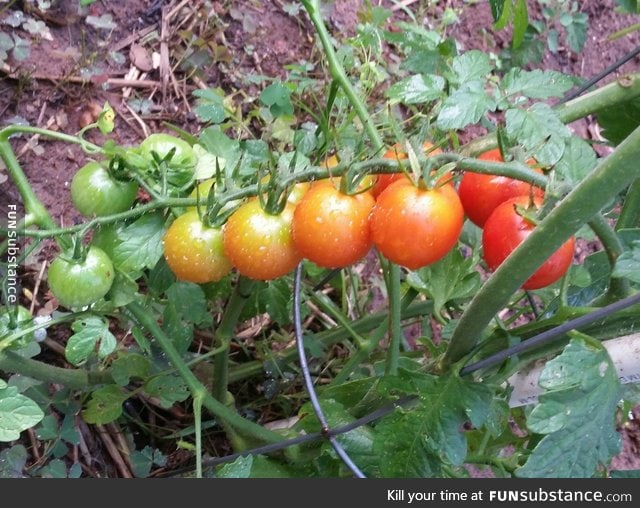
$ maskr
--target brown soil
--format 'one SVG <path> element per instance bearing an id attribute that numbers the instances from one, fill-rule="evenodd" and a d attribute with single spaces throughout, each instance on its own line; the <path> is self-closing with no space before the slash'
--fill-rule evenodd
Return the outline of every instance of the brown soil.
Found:
<path id="1" fill-rule="evenodd" d="M 92 107 L 109 102 L 117 112 L 114 141 L 119 144 L 136 144 L 149 132 L 168 131 L 167 122 L 190 132 L 196 131 L 190 91 L 198 87 L 220 87 L 228 93 L 246 91 L 246 97 L 255 97 L 257 88 L 244 80 L 249 73 L 286 78 L 286 65 L 319 60 L 310 23 L 300 16 L 294 17 L 284 12 L 286 3 L 281 0 L 214 2 L 214 12 L 207 12 L 203 1 L 190 2 L 139 0 L 113 0 L 91 4 L 87 13 L 94 16 L 111 15 L 115 26 L 112 30 L 97 29 L 85 22 L 87 12 L 78 13 L 78 2 L 54 1 L 52 9 L 46 13 L 31 12 L 32 17 L 45 21 L 53 40 L 20 34 L 32 41 L 31 56 L 24 62 L 7 61 L 14 69 L 9 73 L 3 71 L 0 83 L 0 125 L 21 121 L 74 134 L 90 117 Z M 23 137 L 12 141 L 14 149 L 37 196 L 61 225 L 69 225 L 81 219 L 70 203 L 69 184 L 73 173 L 86 162 L 86 155 L 77 147 L 57 142 Z M 558 53 L 547 53 L 541 66 L 588 79 L 639 45 L 638 34 L 611 41 L 606 36 L 632 23 L 630 17 L 612 12 L 613 0 L 580 2 L 582 11 L 589 15 L 589 32 L 584 50 L 578 54 L 571 53 L 562 39 Z M 510 31 L 496 32 L 491 29 L 491 16 L 487 2 L 470 3 L 450 0 L 425 9 L 426 1 L 412 2 L 416 12 L 429 12 L 422 20 L 426 27 L 437 26 L 443 13 L 443 4 L 461 11 L 459 20 L 447 29 L 459 42 L 464 50 L 477 49 L 498 53 L 509 45 Z M 353 33 L 356 27 L 362 0 L 338 0 L 327 4 L 326 18 L 336 38 Z M 613 464 L 616 469 L 640 469 L 638 421 L 622 430 L 626 448 Z M 184 69 L 187 32 L 202 35 L 217 58 L 202 60 L 196 69 Z M 146 69 L 151 52 L 162 52 L 163 21 L 176 5 L 164 39 L 169 42 L 170 67 Z M 9 203 L 20 203 L 20 197 L 15 187 L 0 180 L 0 212 L 5 218 Z M 583 137 L 598 138 L 597 127 L 590 118 L 572 125 Z M 137 69 L 141 87 L 126 89 L 117 81 Z M 149 101 L 148 111 L 134 113 L 126 104 L 132 98 Z M 636 58 L 605 79 L 609 81 L 627 71 L 638 69 L 640 60 Z M 538 2 L 529 2 L 533 18 L 542 19 Z M 101 142 L 105 139 L 91 130 L 88 140 Z M 390 8 L 401 3 L 385 0 L 379 3 Z M 462 134 L 463 141 L 478 133 L 470 131 Z M 407 17 L 401 9 L 396 9 L 393 16 Z M 48 250 L 41 253 L 40 262 L 52 254 Z M 86 83 L 79 81 L 90 73 Z"/>

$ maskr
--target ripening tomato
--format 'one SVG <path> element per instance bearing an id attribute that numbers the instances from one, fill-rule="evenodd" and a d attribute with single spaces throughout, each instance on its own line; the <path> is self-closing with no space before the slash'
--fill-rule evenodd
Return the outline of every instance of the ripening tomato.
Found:
<path id="1" fill-rule="evenodd" d="M 315 183 L 306 193 L 295 209 L 293 221 L 293 238 L 296 246 L 301 255 L 320 266 L 328 268 L 341 268 L 356 262 L 365 256 L 372 246 L 369 224 L 369 215 L 375 202 L 373 196 L 368 192 L 363 192 L 353 195 L 344 194 L 329 181 Z"/>
<path id="2" fill-rule="evenodd" d="M 490 270 L 496 270 L 513 250 L 517 248 L 531 233 L 536 226 L 518 213 L 517 206 L 526 207 L 530 204 L 531 198 L 526 195 L 516 197 L 506 201 L 498 206 L 489 217 L 485 223 L 482 236 L 483 256 Z M 522 285 L 523 289 L 533 290 L 545 287 L 559 280 L 568 270 L 572 262 L 575 244 L 575 238 L 571 237 L 541 265 L 539 269 Z M 533 202 L 534 206 L 539 208 L 542 203 L 542 198 L 534 197 Z"/>
<path id="3" fill-rule="evenodd" d="M 372 192 L 378 176 L 369 174 L 362 177 L 358 183 L 356 190 L 359 192 L 366 191 Z M 324 160 L 320 167 L 330 169 L 340 164 L 336 155 L 333 155 Z M 336 188 L 340 188 L 342 184 L 344 177 L 340 177 L 340 179 L 330 178 L 320 180 L 313 183 L 325 183 L 330 180 Z"/>
<path id="4" fill-rule="evenodd" d="M 386 187 L 387 187 L 392 183 L 406 177 L 406 176 L 403 172 L 396 173 L 378 174 L 376 182 L 371 191 L 376 199 Z M 401 160 L 406 160 L 408 156 L 400 143 L 395 143 L 393 147 L 386 151 L 382 158 Z M 434 145 L 428 141 L 423 142 L 423 150 L 430 155 L 442 154 L 442 150 L 439 148 L 434 148 Z"/>
<path id="5" fill-rule="evenodd" d="M 242 275 L 255 280 L 271 280 L 285 275 L 293 270 L 300 261 L 301 257 L 294 244 L 291 231 L 292 227 L 293 213 L 295 206 L 288 202 L 282 213 L 278 215 L 271 215 L 263 209 L 258 199 L 251 199 L 239 207 L 228 219 L 223 229 L 224 251 L 227 256 Z"/>
<path id="6" fill-rule="evenodd" d="M 163 238 L 164 256 L 170 268 L 178 280 L 199 283 L 215 282 L 221 279 L 231 271 L 232 264 L 225 254 L 223 247 L 223 233 L 221 228 L 207 227 L 202 223 L 196 210 L 191 210 L 176 218 L 168 228 Z"/>
<path id="7" fill-rule="evenodd" d="M 402 179 L 388 186 L 378 197 L 371 216 L 371 230 L 374 243 L 378 250 L 390 261 L 412 270 L 426 266 L 437 261 L 446 255 L 456 244 L 461 233 L 464 220 L 464 212 L 456 191 L 451 184 L 446 184 L 430 189 L 423 188 L 414 185 L 407 179 Z"/>
<path id="8" fill-rule="evenodd" d="M 517 196 L 533 194 L 538 197 L 544 197 L 543 190 L 526 182 L 502 176 L 469 172 L 465 172 L 461 179 L 458 192 L 467 216 L 477 226 L 482 227 L 493 210 L 504 201 Z M 499 162 L 503 161 L 500 151 L 496 148 L 480 155 L 478 159 L 482 160 Z M 537 167 L 535 171 L 542 173 Z M 531 164 L 536 163 L 532 159 Z"/>

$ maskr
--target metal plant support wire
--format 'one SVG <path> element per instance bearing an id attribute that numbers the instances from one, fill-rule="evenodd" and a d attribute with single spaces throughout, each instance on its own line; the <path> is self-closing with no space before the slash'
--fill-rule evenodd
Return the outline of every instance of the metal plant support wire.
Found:
<path id="1" fill-rule="evenodd" d="M 301 290 L 303 265 L 301 261 L 297 267 L 295 273 L 293 297 L 293 313 L 294 329 L 299 359 L 307 392 L 308 392 L 313 409 L 321 425 L 321 434 L 327 437 L 337 454 L 357 478 L 367 478 L 361 470 L 360 470 L 337 440 L 335 436 L 330 433 L 330 429 L 327 421 L 318 399 L 311 377 L 304 349 L 304 342 L 302 330 L 301 309 Z"/>

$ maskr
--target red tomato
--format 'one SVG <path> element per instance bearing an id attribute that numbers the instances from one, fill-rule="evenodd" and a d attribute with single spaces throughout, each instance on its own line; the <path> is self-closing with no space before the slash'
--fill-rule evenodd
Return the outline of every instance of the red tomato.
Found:
<path id="1" fill-rule="evenodd" d="M 176 218 L 166 232 L 163 239 L 164 255 L 168 265 L 179 280 L 197 283 L 203 283 L 217 281 L 221 279 L 231 271 L 232 265 L 223 250 L 223 234 L 221 229 L 217 228 L 207 227 L 202 223 L 196 210 L 191 210 Z"/>
<path id="2" fill-rule="evenodd" d="M 383 190 L 387 188 L 392 183 L 406 177 L 406 175 L 402 172 L 397 173 L 378 174 L 376 182 L 371 191 L 376 199 L 379 196 Z M 391 149 L 387 150 L 383 156 L 383 158 L 402 160 L 408 159 L 408 157 L 401 144 L 395 143 Z M 430 155 L 442 154 L 442 150 L 439 148 L 433 148 L 433 144 L 427 141 L 423 143 L 423 150 Z"/>
<path id="3" fill-rule="evenodd" d="M 356 262 L 365 256 L 372 246 L 372 242 L 369 227 L 369 215 L 375 202 L 370 192 L 363 192 L 352 196 L 341 193 L 330 181 L 316 182 L 306 193 L 295 209 L 293 221 L 293 235 L 294 241 L 301 255 L 318 265 L 327 268 L 341 268 Z"/>
<path id="4" fill-rule="evenodd" d="M 257 280 L 271 280 L 285 275 L 294 269 L 301 259 L 300 255 L 293 242 L 291 227 L 295 205 L 288 203 L 282 213 L 278 215 L 272 215 L 264 211 L 258 199 L 252 199 L 239 207 L 229 218 L 224 227 L 224 250 L 226 254 L 240 273 L 249 278 Z"/>
<path id="5" fill-rule="evenodd" d="M 528 183 L 518 180 L 503 176 L 465 172 L 460 182 L 458 192 L 466 214 L 469 219 L 479 227 L 483 227 L 487 219 L 493 210 L 504 201 L 517 196 L 528 195 L 533 191 L 533 195 L 539 197 L 545 196 L 543 190 Z M 479 155 L 478 159 L 490 161 L 503 162 L 500 152 L 497 148 Z M 534 170 L 543 173 L 538 168 Z"/>
<path id="6" fill-rule="evenodd" d="M 486 221 L 483 231 L 482 241 L 483 245 L 483 256 L 488 266 L 491 270 L 497 269 L 512 251 L 516 249 L 531 233 L 536 226 L 517 213 L 516 205 L 527 207 L 530 201 L 530 196 L 520 196 L 511 199 L 498 206 Z M 531 290 L 545 287 L 559 280 L 568 270 L 572 262 L 575 244 L 575 238 L 571 237 L 523 284 L 522 288 Z M 533 202 L 536 207 L 540 207 L 543 199 L 536 197 Z"/>
<path id="7" fill-rule="evenodd" d="M 464 220 L 464 211 L 453 185 L 447 184 L 429 190 L 413 185 L 407 178 L 393 183 L 379 195 L 371 217 L 371 230 L 374 243 L 379 251 L 389 260 L 412 270 L 434 263 L 443 257 L 455 246 L 461 233 Z"/>

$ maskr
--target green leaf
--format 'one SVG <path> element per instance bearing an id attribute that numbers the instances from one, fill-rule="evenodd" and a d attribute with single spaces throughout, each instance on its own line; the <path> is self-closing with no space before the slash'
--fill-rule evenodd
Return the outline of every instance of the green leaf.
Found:
<path id="1" fill-rule="evenodd" d="M 441 96 L 445 86 L 445 81 L 442 77 L 433 75 L 416 74 L 400 81 L 391 86 L 385 93 L 386 97 L 397 100 L 406 104 L 416 104 L 425 103 L 437 99 Z"/>
<path id="2" fill-rule="evenodd" d="M 524 39 L 527 28 L 529 24 L 526 0 L 515 0 L 514 11 L 514 22 L 512 40 L 512 47 L 516 49 L 520 47 Z"/>
<path id="3" fill-rule="evenodd" d="M 12 54 L 14 58 L 18 61 L 23 61 L 28 59 L 30 54 L 30 44 L 29 40 L 22 38 L 13 33 L 14 45 Z"/>
<path id="4" fill-rule="evenodd" d="M 125 273 L 136 272 L 148 268 L 153 268 L 163 254 L 162 239 L 165 231 L 163 214 L 158 212 L 144 215 L 131 224 L 119 231 L 118 236 L 121 241 L 114 249 L 112 262 L 116 268 Z"/>
<path id="5" fill-rule="evenodd" d="M 253 462 L 253 455 L 248 455 L 239 457 L 232 462 L 221 466 L 216 470 L 215 476 L 218 478 L 238 478 L 243 479 L 250 478 Z"/>
<path id="6" fill-rule="evenodd" d="M 586 41 L 588 26 L 588 15 L 582 12 L 578 12 L 570 16 L 567 12 L 567 17 L 561 17 L 561 23 L 564 27 L 566 31 L 567 42 L 572 51 L 579 54 L 582 50 Z"/>
<path id="7" fill-rule="evenodd" d="M 501 84 L 505 94 L 509 96 L 523 95 L 529 98 L 540 99 L 546 99 L 550 97 L 560 97 L 567 91 L 573 87 L 573 81 L 567 76 L 559 72 L 550 70 L 545 71 L 538 69 L 531 71 L 526 71 L 519 68 L 512 68 L 504 77 Z"/>
<path id="8" fill-rule="evenodd" d="M 591 477 L 596 473 L 599 466 L 608 464 L 611 458 L 621 450 L 621 436 L 616 430 L 615 408 L 621 396 L 622 390 L 615 367 L 605 349 L 599 341 L 584 336 L 572 339 L 559 356 L 547 363 L 540 376 L 539 385 L 545 390 L 539 397 L 539 402 L 529 415 L 527 426 L 533 432 L 545 435 L 533 450 L 526 463 L 515 472 L 518 477 L 552 478 Z"/>
<path id="9" fill-rule="evenodd" d="M 523 144 L 526 149 L 531 152 L 538 162 L 544 165 L 552 165 L 558 162 L 564 153 L 566 138 L 570 137 L 571 133 L 567 126 L 562 123 L 550 106 L 544 103 L 537 103 L 526 109 L 508 109 L 505 114 L 506 122 L 506 132 L 513 141 Z"/>
<path id="10" fill-rule="evenodd" d="M 488 385 L 461 378 L 454 373 L 436 377 L 419 373 L 409 373 L 402 370 L 400 377 L 396 379 L 395 388 L 391 385 L 393 391 L 400 389 L 413 389 L 420 399 L 419 405 L 407 411 L 401 410 L 386 418 L 376 426 L 374 449 L 380 456 L 380 468 L 383 476 L 402 477 L 433 476 L 439 474 L 442 462 L 447 462 L 454 466 L 462 466 L 467 454 L 467 441 L 461 426 L 468 421 L 476 427 L 482 426 L 488 418 L 493 394 L 492 390 Z M 393 379 L 384 379 L 380 386 L 387 385 Z"/>
<path id="11" fill-rule="evenodd" d="M 620 7 L 623 12 L 631 13 L 632 14 L 636 13 L 640 13 L 640 1 L 636 0 L 616 0 L 616 2 Z"/>
<path id="12" fill-rule="evenodd" d="M 158 398 L 162 407 L 166 408 L 170 408 L 174 403 L 184 401 L 189 397 L 190 393 L 186 384 L 180 377 L 171 375 L 161 375 L 153 378 L 144 384 L 144 389 L 147 394 Z"/>
<path id="13" fill-rule="evenodd" d="M 103 359 L 114 351 L 117 345 L 117 341 L 113 334 L 109 331 L 108 322 L 98 317 L 93 316 L 74 321 L 71 327 L 74 333 L 68 340 L 65 349 L 65 357 L 72 365 L 77 366 L 85 362 L 96 350 L 96 346 L 98 346 L 98 358 Z"/>
<path id="14" fill-rule="evenodd" d="M 121 386 L 126 386 L 132 378 L 145 379 L 149 374 L 151 367 L 151 363 L 149 359 L 141 354 L 124 352 L 120 352 L 111 364 L 110 370 L 114 381 Z"/>
<path id="15" fill-rule="evenodd" d="M 602 135 L 608 140 L 615 145 L 619 144 L 634 130 L 640 125 L 640 98 L 635 99 L 612 107 L 610 107 L 596 113 L 596 118 L 599 124 L 602 128 Z"/>
<path id="16" fill-rule="evenodd" d="M 612 277 L 621 278 L 626 278 L 632 282 L 636 283 L 640 283 L 640 241 L 638 239 L 632 243 L 631 249 L 624 252 L 617 259 L 612 273 Z"/>
<path id="17" fill-rule="evenodd" d="M 511 6 L 512 8 L 511 0 L 489 0 L 490 5 L 493 19 L 494 21 L 494 28 L 497 30 L 501 30 L 505 27 L 509 20 L 511 16 Z"/>
<path id="18" fill-rule="evenodd" d="M 208 309 L 206 297 L 203 289 L 197 284 L 186 282 L 176 282 L 167 289 L 166 294 L 170 304 L 174 306 L 181 319 L 199 326 L 208 326 L 212 324 L 213 319 Z"/>
<path id="19" fill-rule="evenodd" d="M 574 187 L 584 179 L 595 167 L 597 163 L 597 156 L 591 145 L 581 138 L 573 136 L 566 140 L 566 146 L 562 156 L 555 166 L 555 170 L 564 183 Z"/>
<path id="20" fill-rule="evenodd" d="M 438 116 L 437 123 L 438 128 L 443 130 L 454 129 L 461 129 L 470 124 L 477 123 L 487 112 L 495 110 L 497 105 L 495 99 L 489 95 L 485 89 L 485 85 L 484 81 L 472 81 L 464 84 L 444 101 L 442 108 Z"/>
<path id="21" fill-rule="evenodd" d="M 28 456 L 26 448 L 21 444 L 17 444 L 15 445 L 0 451 L 0 479 L 13 478 L 24 478 L 23 470 L 24 470 Z"/>
<path id="22" fill-rule="evenodd" d="M 280 82 L 274 82 L 263 90 L 260 95 L 260 99 L 265 105 L 269 107 L 271 113 L 274 117 L 287 116 L 292 116 L 294 111 L 290 98 L 291 91 Z"/>
<path id="23" fill-rule="evenodd" d="M 133 474 L 137 478 L 144 478 L 148 477 L 152 466 L 154 465 L 163 466 L 166 464 L 166 457 L 162 452 L 147 445 L 141 451 L 133 450 L 130 456 Z"/>
<path id="24" fill-rule="evenodd" d="M 228 117 L 223 102 L 224 96 L 216 90 L 212 89 L 206 89 L 204 90 L 195 90 L 193 94 L 197 99 L 194 111 L 199 118 L 204 122 L 219 123 L 223 122 Z"/>
<path id="25" fill-rule="evenodd" d="M 108 102 L 106 102 L 99 116 L 97 121 L 99 130 L 103 135 L 108 134 L 112 132 L 115 126 L 114 119 L 115 121 L 115 113 L 113 109 Z"/>
<path id="26" fill-rule="evenodd" d="M 96 16 L 90 15 L 86 17 L 85 22 L 90 25 L 98 29 L 108 30 L 112 30 L 117 28 L 117 24 L 113 20 L 112 14 L 104 14 L 100 16 Z"/>
<path id="27" fill-rule="evenodd" d="M 8 386 L 0 390 L 0 442 L 8 442 L 18 440 L 21 432 L 30 428 L 37 424 L 44 418 L 44 414 L 42 410 L 33 400 L 19 393 L 17 388 Z"/>
<path id="28" fill-rule="evenodd" d="M 462 85 L 471 81 L 478 80 L 484 80 L 488 74 L 492 72 L 492 65 L 488 54 L 478 50 L 473 50 L 465 52 L 461 55 L 454 58 L 452 64 L 452 69 L 454 73 L 454 77 L 450 81 L 458 85 Z"/>
<path id="29" fill-rule="evenodd" d="M 123 391 L 119 386 L 113 385 L 106 385 L 92 392 L 91 397 L 82 413 L 85 421 L 90 424 L 104 424 L 112 422 L 118 419 L 122 413 L 122 404 L 129 398 L 129 394 Z"/>
<path id="30" fill-rule="evenodd" d="M 431 298 L 434 304 L 434 313 L 440 314 L 447 303 L 456 299 L 465 298 L 474 295 L 481 283 L 480 275 L 475 269 L 477 261 L 474 257 L 465 259 L 459 249 L 453 249 L 446 257 L 431 265 L 417 271 L 409 272 L 407 279 L 408 284 Z"/>

